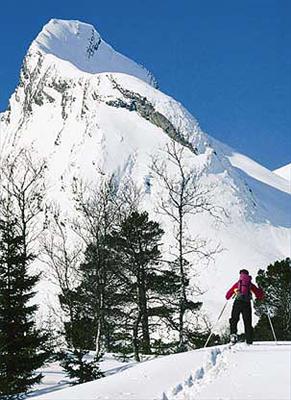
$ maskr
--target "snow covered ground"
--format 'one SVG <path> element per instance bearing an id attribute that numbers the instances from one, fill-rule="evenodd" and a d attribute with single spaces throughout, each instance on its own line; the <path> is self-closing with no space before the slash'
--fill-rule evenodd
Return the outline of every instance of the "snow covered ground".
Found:
<path id="1" fill-rule="evenodd" d="M 249 399 L 256 400 L 276 400 L 291 399 L 291 346 L 283 343 L 278 345 L 265 343 L 261 342 L 251 346 L 244 344 L 239 344 L 233 347 L 231 350 L 222 352 L 220 359 L 215 367 L 206 374 L 205 378 L 191 388 L 186 388 L 175 397 L 169 397 L 169 399 L 182 400 L 245 400 Z"/>
<path id="2" fill-rule="evenodd" d="M 137 364 L 127 365 L 125 370 L 99 380 L 43 395 L 32 397 L 36 399 L 45 400 L 165 400 L 244 400 L 290 400 L 291 390 L 291 342 L 257 342 L 251 346 L 241 343 L 231 347 L 227 345 L 192 351 L 163 357 Z"/>
<path id="3" fill-rule="evenodd" d="M 43 378 L 40 384 L 35 386 L 33 392 L 28 395 L 29 398 L 33 398 L 40 395 L 45 394 L 63 389 L 70 386 L 70 378 L 66 376 L 65 372 L 60 365 L 59 362 L 53 362 L 37 371 L 43 374 Z M 124 370 L 136 364 L 136 362 L 132 360 L 126 361 L 113 354 L 106 353 L 100 363 L 100 368 L 105 375 L 105 376 L 109 376 L 115 374 Z M 93 359 L 94 355 L 94 352 L 90 352 L 90 354 L 86 356 L 89 359 Z"/>

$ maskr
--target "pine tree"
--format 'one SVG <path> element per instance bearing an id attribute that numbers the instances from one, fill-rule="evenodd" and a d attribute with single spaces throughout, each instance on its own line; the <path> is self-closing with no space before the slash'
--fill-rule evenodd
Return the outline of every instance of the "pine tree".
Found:
<path id="1" fill-rule="evenodd" d="M 136 313 L 136 303 L 132 300 L 136 297 L 137 285 L 132 279 L 132 271 L 128 271 L 128 266 L 123 266 L 120 258 L 127 250 L 123 248 L 121 254 L 111 257 L 111 253 L 116 253 L 116 240 L 119 234 L 118 228 L 113 234 L 115 239 L 103 238 L 107 243 L 103 250 L 107 253 L 100 264 L 100 247 L 96 249 L 94 244 L 89 245 L 85 254 L 85 261 L 80 265 L 81 281 L 78 290 L 82 297 L 82 302 L 86 315 L 86 322 L 87 330 L 91 335 L 90 339 L 91 347 L 96 339 L 95 329 L 100 312 L 103 320 L 103 339 L 105 350 L 113 352 L 130 353 L 131 349 L 128 344 L 131 339 L 131 333 L 133 326 L 128 322 L 132 319 L 131 312 Z M 163 268 L 155 268 L 148 265 L 146 290 L 147 300 L 147 311 L 149 320 L 155 318 L 155 327 L 158 328 L 163 322 L 164 328 L 168 327 L 172 328 L 173 313 L 177 312 L 176 294 L 179 288 L 179 277 L 166 263 Z M 171 343 L 163 343 L 160 339 L 159 346 L 171 347 Z M 100 308 L 100 298 L 104 300 Z M 101 298 L 100 291 L 104 294 Z M 155 302 L 151 301 L 154 296 Z"/>
<path id="2" fill-rule="evenodd" d="M 0 388 L 0 392 L 7 397 L 18 397 L 18 393 L 27 391 L 31 386 L 40 381 L 42 375 L 35 373 L 36 369 L 42 366 L 49 356 L 47 341 L 48 337 L 41 330 L 36 328 L 35 317 L 37 306 L 32 304 L 32 300 L 35 293 L 34 288 L 41 276 L 29 274 L 30 263 L 36 258 L 32 253 L 39 235 L 43 228 L 40 217 L 43 211 L 43 200 L 45 192 L 44 177 L 46 166 L 44 161 L 38 162 L 32 159 L 32 155 L 27 149 L 22 149 L 16 154 L 12 153 L 7 157 L 1 159 L 0 168 Z"/>
<path id="3" fill-rule="evenodd" d="M 104 351 L 110 351 L 110 331 L 112 328 L 108 322 L 108 309 L 106 319 L 104 318 L 106 305 L 110 302 L 109 298 L 115 289 L 107 290 L 111 283 L 112 274 L 108 268 L 108 263 L 107 244 L 106 237 L 121 211 L 120 201 L 116 200 L 116 189 L 114 181 L 114 176 L 108 177 L 104 175 L 100 181 L 96 186 L 89 187 L 82 181 L 76 181 L 74 186 L 75 202 L 76 209 L 78 213 L 78 219 L 73 221 L 74 230 L 86 245 L 85 260 L 80 266 L 80 272 L 82 276 L 82 287 L 79 288 L 87 298 L 89 308 L 91 312 L 90 316 L 94 325 L 92 333 L 95 341 L 96 355 L 100 355 Z"/>
<path id="4" fill-rule="evenodd" d="M 64 323 L 64 336 L 67 344 L 67 348 L 59 352 L 58 355 L 61 365 L 72 380 L 73 384 L 78 384 L 97 379 L 103 376 L 98 364 L 103 354 L 97 354 L 92 360 L 88 360 L 89 349 L 94 348 L 93 333 L 94 335 L 93 322 L 88 311 L 88 306 L 78 286 L 76 289 L 64 291 L 59 297 L 61 306 L 66 315 L 67 319 Z"/>
<path id="5" fill-rule="evenodd" d="M 110 251 L 108 247 L 107 238 L 99 236 L 98 243 L 91 243 L 86 249 L 84 262 L 80 266 L 81 282 L 78 289 L 83 299 L 83 303 L 86 309 L 86 314 L 90 320 L 91 326 L 90 330 L 94 344 L 94 348 L 100 348 L 99 342 L 104 350 L 108 351 L 113 351 L 113 340 L 112 336 L 117 324 L 117 311 L 116 306 L 120 304 L 120 299 L 117 292 L 117 288 L 121 283 L 111 264 Z M 98 330 L 98 326 L 102 326 L 102 330 Z"/>
<path id="6" fill-rule="evenodd" d="M 35 372 L 38 368 L 42 366 L 49 356 L 49 352 L 45 345 L 48 338 L 39 331 L 35 326 L 34 315 L 37 309 L 37 305 L 31 305 L 30 301 L 35 294 L 33 290 L 39 279 L 39 275 L 28 275 L 28 264 L 33 260 L 33 255 L 25 253 L 24 248 L 24 241 L 22 236 L 18 234 L 15 228 L 16 221 L 6 221 L 2 219 L 0 221 L 0 391 L 2 398 L 17 398 L 20 393 L 25 392 L 36 383 L 40 382 L 42 375 Z"/>
<path id="7" fill-rule="evenodd" d="M 167 268 L 162 268 L 160 264 L 161 259 L 160 244 L 161 237 L 164 233 L 157 222 L 149 220 L 148 213 L 134 211 L 122 221 L 120 227 L 112 231 L 110 238 L 110 247 L 114 259 L 113 263 L 116 273 L 123 284 L 119 287 L 120 298 L 123 303 L 123 307 L 127 330 L 132 329 L 132 343 L 136 360 L 140 360 L 139 353 L 151 354 L 151 342 L 150 338 L 151 328 L 150 320 L 155 318 L 157 326 L 157 319 L 165 319 L 175 310 L 171 305 L 171 301 L 176 294 L 178 285 L 179 277 Z"/>
<path id="8" fill-rule="evenodd" d="M 281 261 L 277 261 L 273 264 L 268 265 L 267 270 L 259 270 L 256 278 L 257 284 L 265 291 L 265 302 L 256 301 L 255 306 L 256 312 L 260 318 L 255 328 L 255 335 L 256 339 L 265 340 L 273 340 L 273 337 L 268 318 L 268 312 L 271 317 L 275 332 L 278 340 L 291 340 L 291 260 L 288 258 Z"/>
<path id="9" fill-rule="evenodd" d="M 104 376 L 99 367 L 98 363 L 99 359 L 95 358 L 92 360 L 87 360 L 88 352 L 80 349 L 68 349 L 59 353 L 59 358 L 61 366 L 63 367 L 67 374 L 72 380 L 73 385 L 87 382 L 98 379 Z"/>

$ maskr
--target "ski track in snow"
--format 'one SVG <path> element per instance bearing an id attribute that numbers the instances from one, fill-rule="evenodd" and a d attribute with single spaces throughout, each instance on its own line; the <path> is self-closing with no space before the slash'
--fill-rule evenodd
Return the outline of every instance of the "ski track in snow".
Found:
<path id="1" fill-rule="evenodd" d="M 194 377 L 191 375 L 182 383 L 180 383 L 168 393 L 163 394 L 162 400 L 244 400 L 248 399 L 255 400 L 291 400 L 291 342 L 279 342 L 271 344 L 266 344 L 269 342 L 258 342 L 250 346 L 245 343 L 240 343 L 226 347 L 220 351 L 220 348 L 214 348 L 211 352 L 210 358 L 206 364 L 196 371 Z"/>
<path id="2" fill-rule="evenodd" d="M 211 382 L 221 373 L 227 368 L 227 355 L 230 350 L 231 352 L 232 345 L 228 345 L 224 347 L 215 347 L 210 350 L 210 352 L 206 352 L 205 360 L 202 366 L 195 370 L 195 372 L 190 374 L 183 382 L 178 384 L 168 392 L 163 392 L 162 400 L 190 400 L 190 397 L 199 392 L 200 389 L 206 385 Z M 195 399 L 192 396 L 191 399 Z"/>

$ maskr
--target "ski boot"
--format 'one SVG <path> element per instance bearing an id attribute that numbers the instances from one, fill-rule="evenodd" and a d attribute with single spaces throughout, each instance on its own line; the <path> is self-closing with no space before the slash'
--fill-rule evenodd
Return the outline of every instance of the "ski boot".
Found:
<path id="1" fill-rule="evenodd" d="M 232 344 L 236 344 L 238 340 L 238 338 L 237 334 L 231 334 L 230 337 L 230 343 Z"/>

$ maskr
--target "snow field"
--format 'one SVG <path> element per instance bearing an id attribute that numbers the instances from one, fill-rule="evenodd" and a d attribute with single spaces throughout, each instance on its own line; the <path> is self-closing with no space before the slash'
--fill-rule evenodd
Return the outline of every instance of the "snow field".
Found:
<path id="1" fill-rule="evenodd" d="M 34 398 L 40 399 L 79 400 L 94 400 L 158 400 L 167 398 L 165 392 L 169 390 L 170 395 L 176 395 L 184 386 L 185 382 L 191 383 L 191 379 L 198 379 L 201 374 L 201 366 L 205 364 L 205 358 L 212 357 L 212 361 L 221 350 L 199 350 L 162 357 L 137 364 L 119 373 L 104 378 L 99 380 L 80 385 L 57 392 Z M 191 371 L 193 371 L 194 378 L 192 377 Z"/>
<path id="2" fill-rule="evenodd" d="M 65 372 L 58 362 L 53 362 L 38 370 L 38 372 L 43 374 L 43 378 L 40 384 L 38 384 L 35 386 L 33 391 L 28 394 L 27 398 L 34 398 L 41 395 L 46 394 L 60 390 L 70 386 L 70 379 Z M 113 354 L 109 353 L 105 353 L 99 365 L 101 369 L 105 376 L 109 376 L 120 372 L 135 365 L 136 361 L 131 360 L 127 361 L 123 361 L 121 360 Z M 94 358 L 94 352 L 90 352 L 86 357 L 86 359 L 91 360 Z"/>
<path id="3" fill-rule="evenodd" d="M 291 343 L 279 345 L 273 344 L 271 345 L 266 342 L 261 344 L 256 344 L 249 346 L 245 344 L 239 344 L 233 347 L 230 352 L 226 353 L 222 364 L 218 366 L 216 378 L 201 387 L 198 393 L 194 395 L 190 393 L 184 395 L 178 400 L 248 400 L 290 400 L 291 396 Z"/>
<path id="4" fill-rule="evenodd" d="M 241 342 L 233 346 L 225 345 L 166 356 L 136 364 L 127 365 L 115 369 L 115 374 L 101 379 L 54 392 L 32 397 L 35 399 L 46 400 L 166 400 L 290 400 L 291 376 L 291 342 L 255 342 L 251 347 Z"/>

